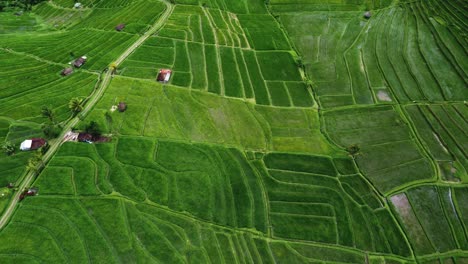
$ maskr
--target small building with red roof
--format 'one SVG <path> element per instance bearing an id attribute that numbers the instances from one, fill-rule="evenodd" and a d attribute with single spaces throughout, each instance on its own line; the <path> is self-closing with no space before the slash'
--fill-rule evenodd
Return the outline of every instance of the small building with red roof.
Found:
<path id="1" fill-rule="evenodd" d="M 159 82 L 167 83 L 170 79 L 172 72 L 170 69 L 161 69 L 158 74 L 157 79 L 158 83 Z"/>
<path id="2" fill-rule="evenodd" d="M 47 141 L 45 139 L 41 138 L 31 138 L 33 139 L 28 139 L 22 142 L 20 146 L 20 150 L 24 151 L 40 149 L 39 148 L 46 145 L 47 143 Z"/>

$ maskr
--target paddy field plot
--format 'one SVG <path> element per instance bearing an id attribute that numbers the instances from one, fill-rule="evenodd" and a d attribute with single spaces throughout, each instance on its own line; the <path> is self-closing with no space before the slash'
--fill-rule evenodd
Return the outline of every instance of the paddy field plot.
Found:
<path id="1" fill-rule="evenodd" d="M 271 16 L 267 14 L 237 14 L 217 9 L 178 5 L 172 14 L 167 23 L 156 36 L 149 39 L 124 62 L 121 69 L 121 74 L 125 76 L 155 80 L 159 68 L 170 68 L 174 70 L 174 75 L 170 83 L 173 85 L 246 100 L 263 105 L 309 107 L 314 105 L 310 90 L 303 80 L 295 60 L 295 54 L 277 21 Z"/>
<path id="2" fill-rule="evenodd" d="M 466 130 L 467 126 L 467 110 L 466 105 L 460 104 L 454 104 L 450 105 L 413 106 L 405 107 L 411 117 L 418 130 L 418 132 L 439 166 L 441 178 L 446 181 L 455 181 L 466 180 L 468 164 L 466 151 L 468 146 L 468 138 Z"/>
<path id="3" fill-rule="evenodd" d="M 431 161 L 426 155 L 423 149 L 414 141 L 414 137 L 408 125 L 392 106 L 381 106 L 377 107 L 365 107 L 331 111 L 327 111 L 324 116 L 326 130 L 332 140 L 337 144 L 345 148 L 354 145 L 360 146 L 360 152 L 356 157 L 356 161 L 359 165 L 360 169 L 375 185 L 381 192 L 387 192 L 402 185 L 415 181 L 430 180 L 434 177 L 435 173 L 432 167 Z"/>
<path id="4" fill-rule="evenodd" d="M 452 15 L 462 6 L 434 0 L 404 3 L 391 8 L 374 11 L 371 19 L 364 20 L 362 11 L 352 12 L 325 12 L 321 11 L 301 13 L 285 12 L 280 18 L 303 57 L 309 77 L 315 82 L 315 89 L 320 102 L 325 107 L 333 107 L 346 105 L 391 103 L 421 101 L 431 102 L 438 101 L 462 101 L 468 97 L 466 86 L 466 60 L 462 59 L 466 57 L 466 40 L 460 37 L 458 24 L 463 23 L 458 15 Z M 296 27 L 297 24 L 316 25 L 312 27 Z M 437 14 L 435 10 L 441 10 Z"/>
<path id="5" fill-rule="evenodd" d="M 317 111 L 310 108 L 272 108 L 255 105 L 239 100 L 220 97 L 212 94 L 195 91 L 188 94 L 187 90 L 172 86 L 163 86 L 152 81 L 115 77 L 103 98 L 98 103 L 92 112 L 87 116 L 82 125 L 93 120 L 98 122 L 105 132 L 152 137 L 215 143 L 255 150 L 270 150 L 300 152 L 306 152 L 311 151 L 325 154 L 338 151 L 330 145 L 320 132 L 320 126 Z M 123 113 L 112 112 L 110 122 L 105 117 L 105 113 L 110 112 L 110 108 L 121 101 L 126 101 L 130 110 Z"/>
<path id="6" fill-rule="evenodd" d="M 83 65 L 83 69 L 100 72 L 109 66 L 110 63 L 115 59 L 116 55 L 124 52 L 127 47 L 139 37 L 129 34 L 120 34 L 117 32 L 108 32 L 91 29 L 80 29 L 71 31 L 60 31 L 44 34 L 37 34 L 32 36 L 26 35 L 15 35 L 0 39 L 0 47 L 28 55 L 33 56 L 38 59 L 54 63 L 60 63 L 63 67 L 80 56 L 88 56 L 87 62 Z"/>
<path id="7" fill-rule="evenodd" d="M 246 154 L 235 148 L 227 148 L 215 145 L 193 144 L 142 137 L 121 136 L 110 144 L 65 143 L 34 184 L 41 189 L 41 196 L 28 199 L 23 203 L 6 229 L 0 233 L 1 238 L 7 240 L 16 232 L 27 232 L 26 244 L 33 245 L 39 236 L 44 241 L 39 248 L 24 246 L 18 251 L 13 245 L 1 244 L 0 253 L 7 255 L 15 252 L 33 259 L 45 258 L 53 262 L 68 261 L 152 261 L 159 260 L 186 263 L 195 258 L 204 262 L 239 259 L 249 262 L 273 260 L 281 262 L 286 261 L 330 260 L 353 263 L 380 253 L 399 259 L 409 257 L 409 248 L 390 213 L 379 196 L 357 171 L 353 161 L 349 157 L 333 158 L 326 156 L 290 154 L 278 152 L 266 154 L 250 152 Z M 40 250 L 47 250 L 47 255 L 39 255 Z M 353 248 L 375 253 L 365 254 Z M 362 239 L 371 233 L 372 240 Z M 329 247 L 333 245 L 342 245 L 335 249 Z M 267 233 L 273 238 L 266 240 Z M 310 241 L 322 242 L 312 245 Z"/>
<path id="8" fill-rule="evenodd" d="M 467 219 L 466 216 L 468 214 L 465 200 L 468 194 L 466 187 L 447 187 L 428 185 L 409 189 L 405 193 L 400 193 L 390 197 L 391 204 L 409 237 L 410 241 L 413 245 L 416 254 L 421 255 L 428 254 L 428 252 L 446 252 L 459 249 L 466 250 L 467 246 L 467 237 L 465 229 Z"/>
<path id="9" fill-rule="evenodd" d="M 21 16 L 15 16 L 11 13 L 0 13 L 0 33 L 3 34 L 22 32 L 26 32 L 37 31 L 41 30 L 41 25 L 36 16 L 30 14 L 26 14 Z"/>

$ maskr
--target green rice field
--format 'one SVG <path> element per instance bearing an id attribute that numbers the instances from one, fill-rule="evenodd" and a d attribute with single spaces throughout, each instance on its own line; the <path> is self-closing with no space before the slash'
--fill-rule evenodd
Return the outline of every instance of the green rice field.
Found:
<path id="1" fill-rule="evenodd" d="M 0 144 L 12 143 L 14 154 L 0 153 L 0 263 L 263 263 L 468 264 L 468 42 L 468 4 L 461 0 L 175 0 L 83 0 L 77 8 L 72 0 L 42 1 L 25 12 L 6 7 L 0 13 Z M 40 113 L 44 105 L 54 112 L 54 123 L 63 131 L 57 139 L 47 138 L 50 148 L 42 157 L 34 151 L 19 151 L 22 140 L 45 136 L 42 129 L 52 121 Z M 94 124 L 105 142 L 77 142 L 62 139 L 66 131 L 88 132 Z M 66 77 L 60 73 L 82 55 L 88 57 L 85 64 Z M 168 68 L 173 72 L 168 82 L 157 82 L 159 70 Z M 18 200 L 19 193 L 32 186 L 39 188 L 38 194 Z M 68 105 L 72 98 L 82 99 L 82 109 L 73 114 Z M 40 156 L 45 166 L 36 172 L 30 167 L 31 160 Z M 120 32 L 115 29 L 120 23 L 126 25 Z M 125 103 L 126 109 L 118 109 L 119 103 Z"/>

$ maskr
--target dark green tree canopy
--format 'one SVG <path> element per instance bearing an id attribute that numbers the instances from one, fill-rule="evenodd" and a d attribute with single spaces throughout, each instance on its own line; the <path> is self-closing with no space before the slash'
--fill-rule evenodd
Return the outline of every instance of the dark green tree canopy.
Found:
<path id="1" fill-rule="evenodd" d="M 42 2 L 46 0 L 0 0 L 0 11 L 9 10 L 19 9 L 26 10 L 31 10 L 33 6 Z"/>

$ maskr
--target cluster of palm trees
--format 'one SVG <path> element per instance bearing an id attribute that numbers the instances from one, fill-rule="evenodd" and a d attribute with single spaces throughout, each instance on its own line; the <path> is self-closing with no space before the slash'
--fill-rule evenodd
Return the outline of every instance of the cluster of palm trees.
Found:
<path id="1" fill-rule="evenodd" d="M 56 120 L 56 116 L 52 108 L 47 106 L 43 106 L 41 110 L 41 115 L 49 120 L 42 125 L 43 132 L 47 138 L 53 138 L 57 137 L 60 133 L 62 127 Z M 45 151 L 41 148 L 42 149 L 37 150 L 33 156 L 28 160 L 28 164 L 26 166 L 27 169 L 34 172 L 35 174 L 39 173 L 44 166 L 43 155 Z M 83 98 L 72 98 L 69 103 L 69 108 L 73 116 L 74 116 L 83 110 Z"/>
<path id="2" fill-rule="evenodd" d="M 46 118 L 48 119 L 48 121 L 42 125 L 42 130 L 44 134 L 47 138 L 53 138 L 57 137 L 60 133 L 62 128 L 61 124 L 60 124 L 56 121 L 56 117 L 54 112 L 52 108 L 47 106 L 43 106 L 41 110 L 41 115 Z M 71 112 L 73 117 L 77 114 L 83 110 L 83 99 L 81 98 L 72 98 L 69 103 L 69 108 Z"/>
<path id="3" fill-rule="evenodd" d="M 11 9 L 21 9 L 26 11 L 31 10 L 33 6 L 41 2 L 46 1 L 44 0 L 1 0 L 0 3 L 0 11 Z"/>
<path id="4" fill-rule="evenodd" d="M 83 110 L 83 98 L 80 98 L 76 97 L 71 99 L 68 106 L 71 111 L 73 115 L 74 116 Z"/>

